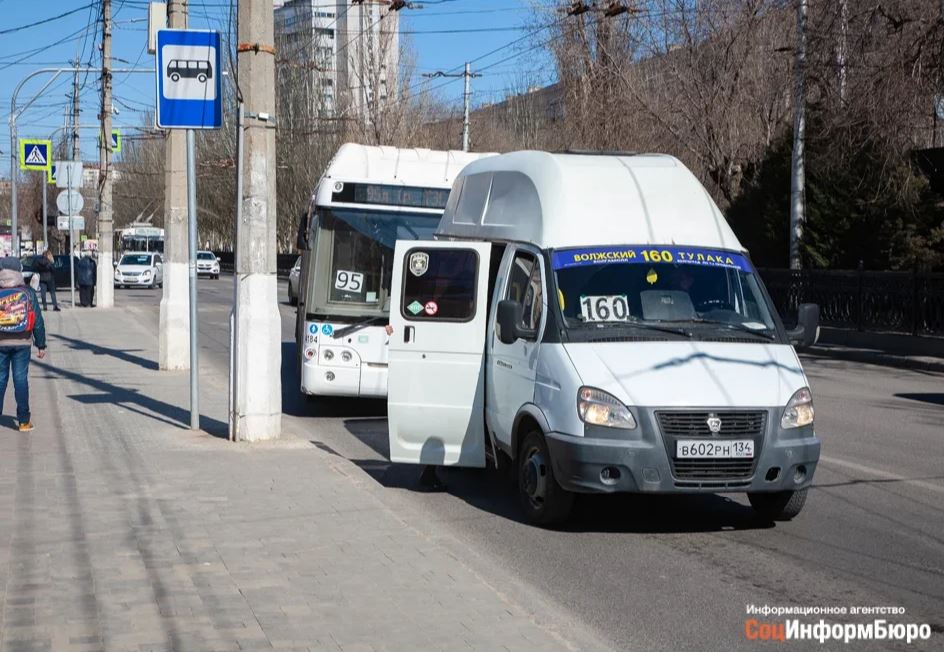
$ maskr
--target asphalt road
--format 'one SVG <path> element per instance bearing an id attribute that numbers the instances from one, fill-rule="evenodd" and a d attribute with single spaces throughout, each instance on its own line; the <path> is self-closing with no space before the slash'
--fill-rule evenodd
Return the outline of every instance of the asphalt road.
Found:
<path id="1" fill-rule="evenodd" d="M 390 500 L 439 525 L 444 542 L 498 579 L 513 574 L 525 592 L 567 612 L 619 649 L 755 649 L 762 648 L 943 650 L 943 379 L 940 373 L 908 371 L 835 360 L 805 360 L 805 368 L 812 384 L 824 453 L 804 512 L 791 523 L 760 523 L 741 494 L 688 497 L 581 497 L 574 520 L 563 531 L 543 531 L 522 523 L 511 483 L 492 471 L 448 470 L 446 492 L 430 494 L 416 491 L 417 468 L 388 463 L 384 402 L 351 400 L 309 401 L 299 396 L 294 357 L 294 308 L 283 302 L 283 394 L 287 425 L 324 449 L 355 462 L 378 483 L 390 489 Z M 907 646 L 891 642 L 788 642 L 787 646 L 745 639 L 746 605 L 773 606 L 889 606 L 905 608 L 905 615 L 880 617 L 892 622 L 931 624 L 932 638 Z M 201 354 L 224 369 L 228 358 L 227 316 L 232 297 L 231 278 L 199 282 Z M 118 291 L 118 304 L 158 305 L 159 291 Z M 803 617 L 802 623 L 815 623 L 821 617 Z M 856 621 L 828 616 L 827 621 Z"/>

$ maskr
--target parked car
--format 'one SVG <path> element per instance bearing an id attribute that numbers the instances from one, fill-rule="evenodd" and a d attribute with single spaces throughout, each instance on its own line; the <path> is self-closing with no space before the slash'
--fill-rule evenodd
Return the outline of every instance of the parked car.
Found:
<path id="1" fill-rule="evenodd" d="M 56 287 L 64 287 L 68 288 L 70 285 L 70 273 L 69 256 L 66 254 L 54 255 L 54 275 Z M 37 256 L 31 255 L 21 257 L 24 278 L 28 282 L 36 270 L 36 260 Z"/>
<path id="2" fill-rule="evenodd" d="M 298 304 L 298 293 L 302 258 L 298 257 L 290 271 L 288 282 L 288 297 L 290 304 L 294 306 Z"/>
<path id="3" fill-rule="evenodd" d="M 198 276 L 203 275 L 208 276 L 212 279 L 218 279 L 220 274 L 220 262 L 216 255 L 210 251 L 197 251 L 197 272 Z"/>
<path id="4" fill-rule="evenodd" d="M 130 252 L 122 255 L 115 269 L 114 282 L 118 288 L 131 287 L 163 287 L 163 260 L 160 254 L 152 252 Z"/>

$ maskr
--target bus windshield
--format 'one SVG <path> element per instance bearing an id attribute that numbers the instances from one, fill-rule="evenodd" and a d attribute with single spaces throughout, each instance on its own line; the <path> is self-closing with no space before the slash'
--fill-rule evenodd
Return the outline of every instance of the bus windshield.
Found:
<path id="1" fill-rule="evenodd" d="M 314 226 L 313 259 L 313 283 L 307 284 L 308 291 L 307 312 L 331 315 L 344 315 L 369 317 L 385 315 L 388 311 L 394 246 L 397 240 L 430 239 L 439 222 L 440 215 L 361 209 L 336 208 L 332 209 L 318 208 Z"/>

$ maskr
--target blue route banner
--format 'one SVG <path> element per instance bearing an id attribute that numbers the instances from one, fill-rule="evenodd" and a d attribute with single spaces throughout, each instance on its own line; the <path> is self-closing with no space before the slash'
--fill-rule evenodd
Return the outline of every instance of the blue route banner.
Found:
<path id="1" fill-rule="evenodd" d="M 586 247 L 553 251 L 552 266 L 557 269 L 588 265 L 597 265 L 614 263 L 650 265 L 655 264 L 684 264 L 738 269 L 744 271 L 750 271 L 751 267 L 747 258 L 742 254 L 724 250 L 685 246 L 647 245 L 630 245 L 622 246 Z"/>

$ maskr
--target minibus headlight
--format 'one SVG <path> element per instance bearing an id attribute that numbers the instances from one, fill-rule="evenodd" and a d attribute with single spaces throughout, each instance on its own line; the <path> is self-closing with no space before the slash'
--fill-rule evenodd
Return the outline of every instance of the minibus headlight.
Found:
<path id="1" fill-rule="evenodd" d="M 633 429 L 637 426 L 634 417 L 628 408 L 616 398 L 608 393 L 598 389 L 584 386 L 579 389 L 577 397 L 577 408 L 580 419 L 587 424 L 616 428 Z"/>
<path id="2" fill-rule="evenodd" d="M 808 387 L 804 387 L 795 392 L 787 404 L 782 415 L 781 422 L 781 427 L 784 429 L 796 428 L 812 424 L 814 420 L 814 411 L 811 392 Z"/>
<path id="3" fill-rule="evenodd" d="M 332 350 L 328 349 L 325 349 L 323 355 L 325 360 L 331 360 L 334 358 L 334 354 Z"/>

